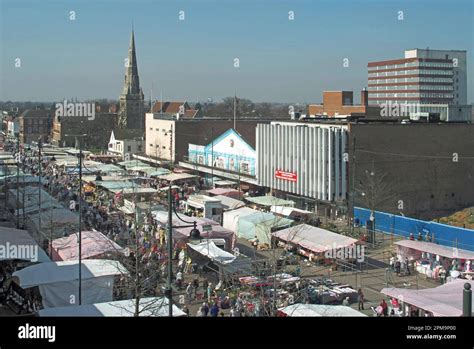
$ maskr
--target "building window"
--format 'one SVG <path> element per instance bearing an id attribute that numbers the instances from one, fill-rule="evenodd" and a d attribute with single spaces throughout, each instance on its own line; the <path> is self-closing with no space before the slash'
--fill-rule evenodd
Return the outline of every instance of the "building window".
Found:
<path id="1" fill-rule="evenodd" d="M 142 150 L 142 145 L 138 145 L 138 151 L 141 152 Z"/>
<path id="2" fill-rule="evenodd" d="M 150 147 L 153 147 L 153 144 L 149 144 Z"/>
<path id="3" fill-rule="evenodd" d="M 166 146 L 162 146 L 162 149 L 166 149 Z"/>
<path id="4" fill-rule="evenodd" d="M 247 162 L 241 162 L 240 165 L 240 172 L 245 173 L 250 173 L 250 164 Z"/>
<path id="5" fill-rule="evenodd" d="M 151 126 L 150 128 L 151 132 L 153 129 Z"/>
<path id="6" fill-rule="evenodd" d="M 127 151 L 130 152 L 131 152 L 131 145 L 128 145 L 127 147 Z"/>

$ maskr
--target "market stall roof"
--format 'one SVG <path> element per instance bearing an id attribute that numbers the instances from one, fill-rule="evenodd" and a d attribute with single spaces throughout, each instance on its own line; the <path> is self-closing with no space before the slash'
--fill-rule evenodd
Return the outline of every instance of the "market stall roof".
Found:
<path id="1" fill-rule="evenodd" d="M 27 267 L 13 273 L 13 277 L 18 277 L 20 286 L 24 289 L 41 285 L 62 282 L 69 282 L 76 281 L 78 277 L 78 261 L 62 261 L 60 262 L 52 262 L 42 263 Z M 82 261 L 81 267 L 83 280 L 104 276 L 121 275 L 129 273 L 120 262 L 113 260 L 97 259 L 87 259 Z"/>
<path id="2" fill-rule="evenodd" d="M 133 167 L 138 167 L 142 168 L 146 167 L 150 167 L 150 165 L 146 163 L 142 162 L 138 160 L 125 160 L 127 161 L 118 162 L 117 164 L 126 168 L 127 170 Z"/>
<path id="3" fill-rule="evenodd" d="M 292 216 L 293 212 L 303 215 L 308 214 L 306 215 L 314 214 L 314 213 L 309 211 L 303 210 L 297 208 L 284 206 L 277 206 L 273 205 L 275 206 L 271 206 L 270 211 L 274 213 L 283 215 L 288 217 Z"/>
<path id="4" fill-rule="evenodd" d="M 5 251 L 0 248 L 0 261 L 5 260 L 18 259 L 25 260 L 29 260 L 33 262 L 50 262 L 50 260 L 43 249 L 39 247 L 37 243 L 26 230 L 21 230 L 8 227 L 0 227 L 0 246 L 4 247 Z M 14 258 L 16 257 L 22 257 L 20 258 Z"/>
<path id="5" fill-rule="evenodd" d="M 237 209 L 225 212 L 224 211 L 223 218 L 223 227 L 224 227 L 234 232 L 238 231 L 238 221 L 240 217 L 242 217 L 259 212 L 261 212 L 247 207 L 243 207 Z"/>
<path id="6" fill-rule="evenodd" d="M 342 235 L 323 229 L 304 224 L 296 226 L 278 231 L 273 233 L 274 236 L 280 239 L 300 246 L 316 253 L 322 253 L 335 248 L 342 248 L 350 246 L 356 243 L 358 240 Z"/>
<path id="7" fill-rule="evenodd" d="M 128 299 L 126 300 L 115 301 L 75 306 L 70 306 L 49 308 L 43 309 L 39 311 L 39 316 L 72 317 L 130 317 L 135 315 L 136 299 Z M 169 312 L 168 303 L 168 299 L 164 297 L 163 298 L 155 297 L 146 297 L 139 300 L 139 317 L 157 317 L 168 316 Z M 184 312 L 175 305 L 172 305 L 172 313 L 174 317 L 187 316 Z"/>
<path id="8" fill-rule="evenodd" d="M 460 249 L 455 249 L 451 247 L 444 246 L 429 242 L 410 240 L 402 240 L 395 243 L 396 245 L 412 249 L 419 251 L 441 256 L 449 258 L 456 258 L 463 259 L 474 260 L 474 252 L 466 250 Z"/>
<path id="9" fill-rule="evenodd" d="M 164 187 L 158 189 L 161 191 L 167 191 L 169 190 L 169 186 Z M 180 189 L 180 187 L 175 185 L 173 185 L 172 184 L 171 189 Z"/>
<path id="10" fill-rule="evenodd" d="M 426 311 L 432 312 L 434 316 L 462 316 L 463 312 L 463 287 L 465 283 L 469 283 L 471 286 L 471 290 L 474 286 L 474 281 L 468 280 L 454 279 L 454 280 L 443 285 L 434 288 L 414 290 L 416 289 L 394 288 L 385 288 L 381 290 L 381 293 L 394 298 L 401 300 L 405 303 L 409 304 Z"/>
<path id="11" fill-rule="evenodd" d="M 155 170 L 155 168 L 148 165 L 149 166 L 133 166 L 127 167 L 127 170 L 132 171 L 144 172 L 146 173 L 151 172 Z"/>
<path id="12" fill-rule="evenodd" d="M 93 230 L 91 231 L 82 231 L 82 249 L 81 254 L 83 259 L 85 259 L 101 255 L 108 252 L 114 252 L 123 253 L 124 249 L 116 243 L 105 236 L 105 235 L 98 231 Z M 52 245 L 54 257 L 53 257 L 55 261 L 69 261 L 78 259 L 78 237 L 75 233 L 68 236 L 53 240 Z"/>
<path id="13" fill-rule="evenodd" d="M 220 195 L 216 195 L 211 198 L 215 198 L 219 200 L 225 209 L 228 209 L 233 210 L 245 206 L 245 204 L 244 202 L 227 196 Z"/>
<path id="14" fill-rule="evenodd" d="M 104 188 L 111 191 L 116 190 L 120 191 L 123 189 L 132 188 L 136 188 L 140 187 L 139 185 L 131 181 L 125 180 L 116 180 L 112 181 L 106 180 L 108 181 L 105 180 L 101 181 L 95 181 L 95 184 Z"/>
<path id="15" fill-rule="evenodd" d="M 110 189 L 110 191 L 114 193 L 118 193 L 120 192 L 124 194 L 124 195 L 131 194 L 146 194 L 155 193 L 159 192 L 157 190 L 153 188 L 141 187 L 138 187 L 134 188 L 126 188 L 124 189 L 120 188 Z"/>
<path id="16" fill-rule="evenodd" d="M 290 317 L 365 317 L 368 316 L 348 306 L 336 305 L 305 304 L 293 304 L 286 307 L 278 309 L 281 312 Z"/>
<path id="17" fill-rule="evenodd" d="M 220 200 L 215 197 L 211 197 L 204 195 L 190 195 L 186 202 L 191 206 L 193 206 L 194 208 L 195 205 L 202 206 L 206 203 L 209 202 L 217 204 L 221 203 L 220 202 Z"/>
<path id="18" fill-rule="evenodd" d="M 58 226 L 62 224 L 77 224 L 78 220 L 78 215 L 64 208 L 54 208 L 41 212 L 41 225 L 42 229 L 46 229 L 52 226 Z M 35 214 L 28 217 L 34 224 L 38 223 L 38 213 Z"/>
<path id="19" fill-rule="evenodd" d="M 226 180 L 216 180 L 218 181 L 214 181 L 214 185 L 225 186 L 237 185 L 237 182 Z"/>
<path id="20" fill-rule="evenodd" d="M 217 195 L 228 196 L 237 196 L 239 195 L 239 191 L 235 189 L 231 188 L 216 188 L 208 191 L 209 194 L 217 196 Z"/>
<path id="21" fill-rule="evenodd" d="M 273 196 L 269 195 L 264 195 L 266 196 L 250 197 L 245 197 L 245 200 L 262 206 L 294 206 L 294 202 L 277 198 Z"/>
<path id="22" fill-rule="evenodd" d="M 151 167 L 146 168 L 144 167 L 139 170 L 143 172 L 144 172 L 149 176 L 158 176 L 168 174 L 172 173 L 171 172 L 171 171 L 165 168 L 158 168 L 150 166 Z"/>
<path id="23" fill-rule="evenodd" d="M 170 174 L 157 176 L 157 178 L 168 181 L 175 181 L 193 179 L 197 177 L 198 176 L 186 173 L 172 173 Z"/>
<path id="24" fill-rule="evenodd" d="M 213 241 L 206 240 L 198 244 L 194 244 L 188 243 L 189 248 L 193 249 L 202 255 L 207 257 L 213 261 L 223 264 L 228 264 L 233 262 L 237 258 L 234 255 L 221 249 L 215 245 Z"/>
<path id="25" fill-rule="evenodd" d="M 124 182 L 129 180 L 135 178 L 134 176 L 122 175 L 117 175 L 113 174 L 111 175 L 101 175 L 102 180 L 98 181 L 96 180 L 97 176 L 95 175 L 83 175 L 82 179 L 84 183 L 85 182 L 90 182 L 96 185 L 100 185 L 103 182 Z"/>
<path id="26" fill-rule="evenodd" d="M 111 164 L 101 164 L 103 163 L 96 165 L 96 168 L 102 172 L 107 173 L 123 172 L 123 169 L 115 165 Z"/>

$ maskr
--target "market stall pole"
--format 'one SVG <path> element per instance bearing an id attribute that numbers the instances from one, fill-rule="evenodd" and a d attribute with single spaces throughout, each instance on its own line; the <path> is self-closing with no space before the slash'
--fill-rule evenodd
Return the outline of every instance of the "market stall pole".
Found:
<path id="1" fill-rule="evenodd" d="M 16 193 L 16 228 L 18 229 L 20 228 L 19 219 L 19 168 L 21 160 L 20 148 L 19 135 L 17 138 L 17 150 L 16 161 L 17 165 L 16 184 L 17 188 Z"/>

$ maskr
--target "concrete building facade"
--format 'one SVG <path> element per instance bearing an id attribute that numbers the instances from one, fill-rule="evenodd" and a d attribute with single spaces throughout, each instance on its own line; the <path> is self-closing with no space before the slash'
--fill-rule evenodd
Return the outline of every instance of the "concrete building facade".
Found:
<path id="1" fill-rule="evenodd" d="M 298 205 L 305 209 L 318 209 L 318 203 L 323 203 L 331 205 L 344 205 L 347 198 L 347 135 L 348 129 L 347 124 L 331 124 L 287 122 L 273 122 L 269 124 L 259 124 L 256 131 L 257 135 L 257 177 L 259 185 L 284 193 L 288 199 L 295 199 L 299 197 L 302 202 Z"/>

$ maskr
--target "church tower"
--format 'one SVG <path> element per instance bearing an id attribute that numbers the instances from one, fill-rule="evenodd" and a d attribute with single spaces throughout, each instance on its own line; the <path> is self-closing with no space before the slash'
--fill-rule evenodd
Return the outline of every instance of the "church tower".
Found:
<path id="1" fill-rule="evenodd" d="M 138 129 L 145 130 L 145 118 L 144 95 L 139 83 L 138 69 L 135 48 L 134 31 L 132 27 L 131 39 L 128 53 L 128 57 L 125 62 L 126 70 L 123 90 L 120 96 L 120 106 L 118 118 L 118 127 L 124 129 Z"/>

